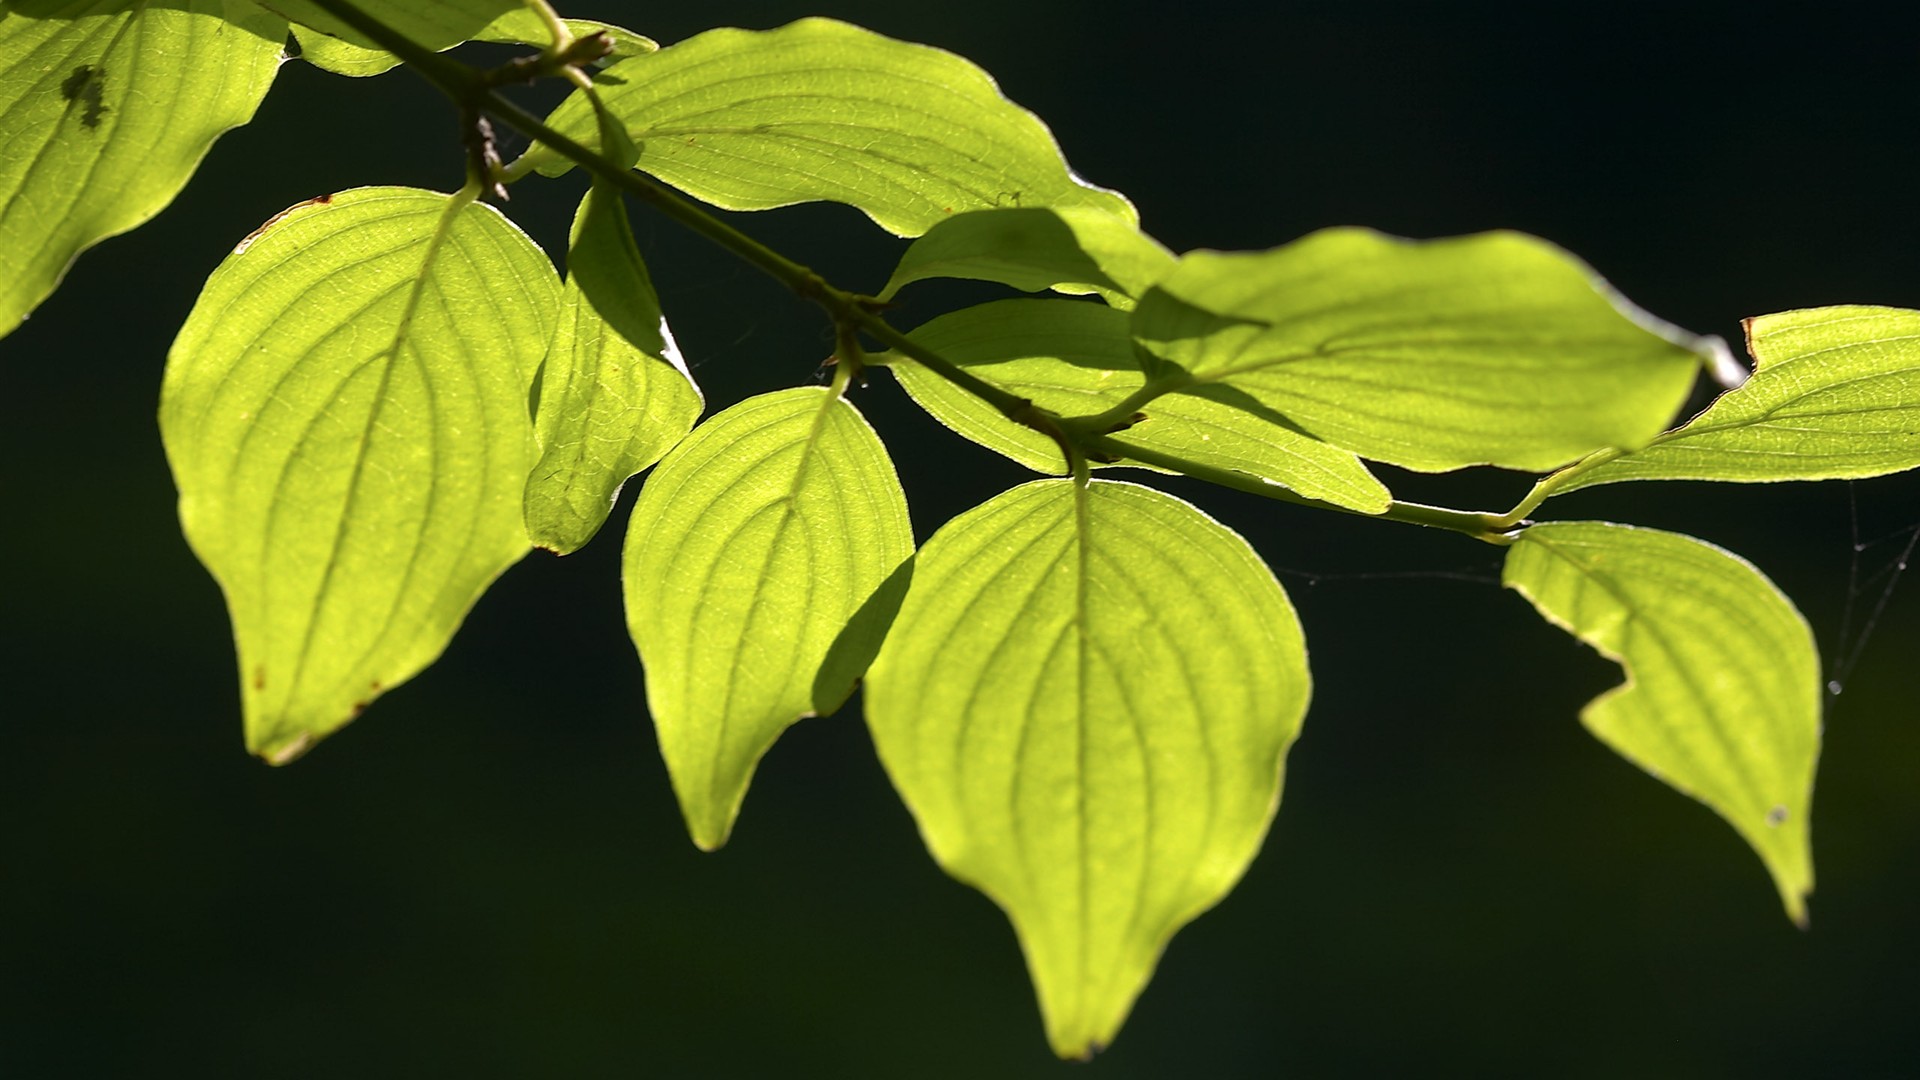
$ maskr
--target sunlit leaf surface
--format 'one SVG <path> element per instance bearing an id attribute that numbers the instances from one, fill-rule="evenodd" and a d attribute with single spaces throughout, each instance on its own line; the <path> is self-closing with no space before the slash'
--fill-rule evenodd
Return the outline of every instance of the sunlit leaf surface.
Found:
<path id="1" fill-rule="evenodd" d="M 187 538 L 224 590 L 238 646 L 247 743 L 252 751 L 276 762 L 292 759 L 437 658 L 482 590 L 529 549 L 520 502 L 533 449 L 528 389 L 553 336 L 560 283 L 546 257 L 496 210 L 455 197 L 408 188 L 364 188 L 300 204 L 247 238 L 212 275 L 170 352 L 162 391 L 161 426 Z"/>
<path id="2" fill-rule="evenodd" d="M 402 61 L 392 53 L 351 43 L 305 26 L 296 25 L 292 30 L 300 48 L 300 59 L 336 74 L 358 77 L 378 75 L 399 65 Z M 548 45 L 552 39 L 545 23 L 528 7 L 516 7 L 503 13 L 471 35 L 471 40 L 502 44 Z M 567 19 L 565 23 L 576 38 L 605 32 L 613 43 L 612 60 L 653 52 L 658 46 L 649 39 L 622 28 L 589 20 Z M 446 41 L 440 48 L 451 48 L 460 41 Z"/>
<path id="3" fill-rule="evenodd" d="M 725 843 L 759 759 L 796 718 L 837 710 L 865 669 L 892 615 L 914 546 L 905 500 L 886 451 L 857 409 L 825 388 L 808 386 L 750 398 L 703 423 L 649 477 L 636 503 L 623 558 L 628 624 L 646 670 L 647 699 L 664 757 L 693 840 L 709 851 Z"/>
<path id="4" fill-rule="evenodd" d="M 281 62 L 286 21 L 249 6 L 218 0 L 135 3 L 125 0 L 11 0 L 0 7 L 0 218 L 0 336 L 9 332 L 51 293 L 79 253 L 98 242 L 142 224 L 172 201 L 219 135 L 250 120 Z"/>
<path id="5" fill-rule="evenodd" d="M 439 51 L 477 37 L 484 28 L 505 17 L 517 18 L 525 9 L 524 0 L 351 0 L 355 8 L 422 47 Z M 258 0 L 262 5 L 283 15 L 293 23 L 358 47 L 365 53 L 379 52 L 376 43 L 308 0 Z M 301 44 L 321 40 L 312 34 L 301 34 Z"/>
<path id="6" fill-rule="evenodd" d="M 1600 522 L 1553 522 L 1530 526 L 1508 552 L 1503 579 L 1549 619 L 1623 666 L 1628 681 L 1591 702 L 1581 720 L 1601 741 L 1657 778 L 1714 808 L 1760 854 L 1792 919 L 1803 924 L 1813 884 L 1809 816 L 1821 725 L 1819 660 L 1809 627 L 1789 600 L 1748 562 L 1702 541 L 1668 532 Z"/>
<path id="7" fill-rule="evenodd" d="M 1920 467 L 1920 311 L 1882 307 L 1848 306 L 1786 312 L 1747 320 L 1748 344 L 1757 364 L 1751 379 L 1727 392 L 1689 423 L 1654 440 L 1649 446 L 1570 477 L 1560 492 L 1629 479 L 1688 479 L 1748 482 L 1870 477 Z"/>
<path id="8" fill-rule="evenodd" d="M 565 554 L 582 546 L 601 528 L 624 481 L 656 461 L 692 429 L 704 403 L 680 356 L 635 243 L 617 190 L 595 183 L 583 201 L 575 222 L 557 338 L 542 372 L 535 429 L 541 452 L 526 483 L 526 512 L 529 537 L 536 544 Z"/>
<path id="9" fill-rule="evenodd" d="M 989 303 L 944 315 L 913 331 L 910 337 L 987 381 L 1064 416 L 1099 414 L 1117 405 L 1142 386 L 1145 378 L 1134 362 L 1126 312 L 1087 302 L 1018 299 Z M 1218 398 L 1188 394 L 1166 395 L 1146 405 L 1146 419 L 1118 434 L 1122 441 L 1176 455 L 1185 461 L 1238 471 L 1317 499 L 1369 513 L 1385 510 L 1391 495 L 1353 454 L 1305 435 L 1249 397 L 1238 402 L 1227 388 L 1217 389 Z M 890 367 L 914 400 L 951 429 L 1036 471 L 1063 475 L 1067 467 L 1058 445 L 1047 435 L 1009 419 L 991 405 L 903 357 Z M 1142 466 L 1125 460 L 1094 467 Z"/>
<path id="10" fill-rule="evenodd" d="M 1047 289 L 1083 293 L 1095 290 L 1117 306 L 1127 306 L 1174 266 L 1174 256 L 1125 217 L 1087 207 L 986 209 L 957 215 L 939 223 L 910 245 L 879 297 L 886 299 L 911 282 L 938 277 L 997 281 L 1032 293 Z"/>
<path id="11" fill-rule="evenodd" d="M 942 867 L 992 897 L 1011 917 L 1035 981 L 1051 1044 L 1064 1057 L 1085 1057 L 1111 1042 L 1173 932 L 1226 895 L 1251 861 L 1278 803 L 1283 758 L 1299 728 L 1310 690 L 1303 639 L 1286 594 L 1244 541 L 1184 502 L 1140 486 L 1097 480 L 1084 490 L 1061 478 L 1019 486 L 946 524 L 923 549 L 907 599 L 866 684 L 867 717 L 883 762 Z"/>
<path id="12" fill-rule="evenodd" d="M 769 32 L 720 28 L 608 68 L 599 91 L 608 108 L 625 121 L 642 154 L 637 167 L 709 203 L 732 210 L 767 209 L 805 201 L 830 200 L 854 205 L 893 233 L 916 236 L 956 213 L 994 207 L 1092 207 L 1133 220 L 1132 206 L 1116 194 L 1084 184 L 1068 170 L 1049 132 L 1033 115 L 1004 99 L 988 75 L 961 57 L 927 46 L 903 43 L 842 22 L 810 17 Z M 561 133 L 590 144 L 596 137 L 594 113 L 583 97 L 575 93 L 548 120 Z M 566 171 L 572 164 L 544 147 L 536 147 L 514 168 L 535 167 L 550 175 Z"/>
<path id="13" fill-rule="evenodd" d="M 1709 346 L 1634 309 L 1576 259 L 1542 240 L 1506 231 L 1416 243 L 1361 229 L 1327 229 L 1280 248 L 1254 253 L 1191 252 L 1143 298 L 1135 313 L 1134 334 L 1149 350 L 1208 384 L 1228 385 L 1252 395 L 1319 437 L 1369 458 L 1425 472 L 1485 463 L 1535 471 L 1556 467 L 1600 447 L 1639 447 L 1661 432 L 1685 398 Z"/>

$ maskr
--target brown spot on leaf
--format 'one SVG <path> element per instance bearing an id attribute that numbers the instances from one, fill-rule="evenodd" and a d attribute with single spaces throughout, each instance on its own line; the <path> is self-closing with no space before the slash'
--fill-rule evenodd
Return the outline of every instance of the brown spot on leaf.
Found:
<path id="1" fill-rule="evenodd" d="M 1775 805 L 1766 816 L 1766 820 L 1769 826 L 1777 827 L 1785 823 L 1789 815 L 1788 809 L 1782 805 Z"/>
<path id="2" fill-rule="evenodd" d="M 324 206 L 330 204 L 333 198 L 333 194 L 325 194 L 298 203 L 274 215 L 240 241 L 231 252 L 236 255 L 243 253 L 266 232 L 294 212 L 309 206 Z"/>
<path id="3" fill-rule="evenodd" d="M 257 692 L 265 690 L 266 680 L 266 675 L 264 665 L 256 665 L 253 673 L 252 682 L 253 689 Z"/>
<path id="4" fill-rule="evenodd" d="M 312 734 L 302 733 L 285 743 L 267 752 L 264 756 L 268 763 L 277 766 L 284 765 L 304 755 L 315 743 Z"/>

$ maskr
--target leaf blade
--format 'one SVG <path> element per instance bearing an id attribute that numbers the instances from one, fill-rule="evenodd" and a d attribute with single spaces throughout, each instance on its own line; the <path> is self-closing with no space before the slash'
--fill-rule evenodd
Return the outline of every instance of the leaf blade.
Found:
<path id="1" fill-rule="evenodd" d="M 866 686 L 867 717 L 884 765 L 942 868 L 993 898 L 1012 918 L 1038 992 L 1052 1045 L 1063 1057 L 1083 1057 L 1111 1041 L 1172 933 L 1224 896 L 1254 856 L 1277 804 L 1283 758 L 1297 732 L 1309 692 L 1304 643 L 1286 594 L 1244 541 L 1182 501 L 1136 485 L 1097 480 L 1082 491 L 1070 480 L 1039 480 L 1011 490 L 947 523 L 923 549 L 908 596 Z"/>
<path id="2" fill-rule="evenodd" d="M 705 403 L 678 350 L 633 237 L 618 190 L 596 183 L 583 199 L 576 218 L 567 279 L 561 301 L 560 330 L 543 371 L 534 432 L 541 451 L 526 481 L 525 499 L 528 534 L 534 544 L 566 555 L 584 546 L 603 525 L 625 480 L 655 463 L 691 430 Z"/>
<path id="3" fill-rule="evenodd" d="M 461 198 L 405 188 L 362 188 L 301 204 L 249 236 L 212 275 L 170 352 L 162 390 L 161 430 L 180 495 L 181 524 L 196 553 L 221 585 L 235 626 L 248 749 L 276 763 L 291 760 L 437 658 L 482 590 L 528 549 L 518 504 L 533 445 L 526 393 L 551 336 L 558 283 L 545 255 L 494 210 Z"/>
<path id="4" fill-rule="evenodd" d="M 1633 309 L 1580 262 L 1544 241 L 1511 232 L 1408 242 L 1364 229 L 1327 229 L 1271 251 L 1251 253 L 1193 252 L 1143 299 L 1135 314 L 1135 337 L 1152 353 L 1185 369 L 1200 384 L 1228 385 L 1249 393 L 1319 437 L 1366 457 L 1424 472 L 1487 464 L 1537 471 L 1554 468 L 1602 446 L 1639 446 L 1654 438 L 1683 401 L 1708 344 Z"/>
<path id="5" fill-rule="evenodd" d="M 1789 600 L 1749 563 L 1719 548 L 1679 534 L 1602 522 L 1549 522 L 1528 527 L 1509 550 L 1502 584 L 1521 593 L 1548 619 L 1624 666 L 1628 681 L 1596 699 L 1581 712 L 1584 725 L 1618 754 L 1727 819 L 1765 863 L 1790 919 L 1805 925 L 1805 900 L 1814 886 L 1808 819 L 1820 740 L 1819 663 L 1811 631 Z"/>
<path id="6" fill-rule="evenodd" d="M 917 235 L 954 213 L 1003 205 L 1087 206 L 1135 220 L 1131 204 L 1113 192 L 1087 185 L 1067 169 L 1055 142 L 1037 118 L 1003 98 L 990 78 L 971 63 L 942 50 L 901 42 L 834 20 L 808 17 L 772 31 L 712 30 L 609 69 L 600 96 L 609 110 L 627 121 L 631 138 L 643 148 L 639 168 L 704 201 L 729 210 L 760 210 L 820 199 L 851 204 L 897 235 Z M 562 133 L 590 144 L 597 133 L 594 111 L 578 93 L 558 107 L 547 122 Z M 538 145 L 512 167 L 559 175 L 572 164 Z"/>
<path id="7" fill-rule="evenodd" d="M 224 0 L 195 0 L 175 6 L 139 5 L 98 12 L 95 4 L 77 1 L 10 5 L 0 12 L 0 146 L 0 243 L 6 266 L 0 274 L 0 337 L 10 332 L 55 289 L 74 259 L 93 245 L 143 224 L 173 201 L 220 134 L 249 122 L 277 72 L 286 22 L 258 11 L 229 18 Z"/>
<path id="8" fill-rule="evenodd" d="M 669 454 L 648 480 L 636 504 L 622 561 L 628 626 L 647 673 L 647 701 L 680 805 L 695 843 L 708 851 L 725 844 L 758 761 L 784 729 L 800 718 L 837 707 L 867 665 L 835 655 L 834 646 L 864 607 L 913 554 L 905 499 L 884 448 L 857 409 L 826 387 L 806 387 L 753 397 L 710 418 Z M 819 675 L 831 657 L 845 685 L 821 687 Z"/>
<path id="9" fill-rule="evenodd" d="M 385 50 L 355 44 L 307 26 L 295 24 L 292 31 L 300 46 L 300 59 L 333 74 L 354 77 L 369 77 L 383 73 L 403 63 L 398 56 Z M 547 45 L 552 40 L 546 26 L 529 7 L 514 7 L 474 32 L 468 40 L 502 44 Z M 606 33 L 614 46 L 606 62 L 657 51 L 658 45 L 652 40 L 621 27 L 590 20 L 566 19 L 565 24 L 576 39 L 598 33 Z M 453 48 L 462 42 L 454 41 L 440 47 Z"/>
<path id="10" fill-rule="evenodd" d="M 1127 306 L 1176 264 L 1173 255 L 1124 217 L 1084 207 L 972 210 L 937 223 L 910 246 L 877 298 L 888 301 L 906 284 L 935 277 L 953 277 L 1000 282 L 1027 291 L 1098 292 L 1112 303 Z"/>
<path id="11" fill-rule="evenodd" d="M 1753 375 L 1742 385 L 1723 394 L 1698 416 L 1640 449 L 1581 472 L 1557 487 L 1555 494 L 1618 481 L 1687 479 L 1745 483 L 1871 477 L 1920 467 L 1920 311 L 1856 305 L 1786 312 L 1747 320 L 1749 349 L 1758 361 Z"/>
<path id="12" fill-rule="evenodd" d="M 1147 381 L 1134 362 L 1127 313 L 1096 304 L 1069 301 L 1013 299 L 993 302 L 940 316 L 917 328 L 908 336 L 989 382 L 1063 416 L 1098 414 L 1119 404 Z M 1366 513 L 1383 512 L 1392 496 L 1353 454 L 1296 431 L 1280 417 L 1200 395 L 1171 393 L 1147 404 L 1146 420 L 1124 431 L 1122 439 L 1196 463 L 1238 471 L 1307 496 Z M 1037 472 L 1061 475 L 1068 470 L 1057 446 L 1046 435 L 1007 419 L 997 409 L 904 358 L 888 367 L 915 401 L 952 430 Z M 1125 460 L 1094 465 L 1095 469 L 1148 466 Z"/>
<path id="13" fill-rule="evenodd" d="M 391 30 L 425 48 L 438 52 L 472 39 L 496 21 L 515 19 L 515 12 L 524 10 L 523 0 L 434 0 L 426 4 L 413 0 L 356 0 L 356 7 Z M 284 15 L 291 23 L 355 47 L 354 52 L 341 52 L 342 57 L 358 54 L 370 60 L 374 54 L 386 55 L 377 43 L 308 0 L 260 0 L 263 6 Z M 321 39 L 309 34 L 297 35 L 304 46 L 309 40 L 321 44 Z"/>

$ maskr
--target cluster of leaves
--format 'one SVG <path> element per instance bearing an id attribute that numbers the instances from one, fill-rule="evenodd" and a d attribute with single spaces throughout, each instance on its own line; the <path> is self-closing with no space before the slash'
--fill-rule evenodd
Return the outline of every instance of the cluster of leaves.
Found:
<path id="1" fill-rule="evenodd" d="M 864 680 L 866 717 L 883 762 L 939 864 L 1000 903 L 1016 926 L 1055 1051 L 1077 1057 L 1111 1041 L 1171 935 L 1230 890 L 1261 846 L 1310 694 L 1305 638 L 1282 587 L 1245 541 L 1186 501 L 1094 469 L 1154 469 L 1346 513 L 1450 529 L 1507 549 L 1504 583 L 1627 672 L 1581 719 L 1607 746 L 1721 814 L 1760 855 L 1797 922 L 1813 885 L 1808 825 L 1821 715 L 1819 663 L 1806 621 L 1754 566 L 1701 540 L 1616 523 L 1528 520 L 1556 494 L 1626 480 L 1780 481 L 1872 476 L 1920 466 L 1920 311 L 1842 306 L 1750 319 L 1751 378 L 1723 347 L 1650 318 L 1552 244 L 1509 232 L 1414 243 L 1359 229 L 1330 229 L 1268 252 L 1173 254 L 1140 230 L 1133 206 L 1069 172 L 1047 130 L 963 58 L 819 18 L 764 32 L 718 29 L 665 48 L 623 29 L 559 18 L 540 0 L 169 0 L 11 0 L 0 22 L 0 251 L 0 333 L 27 317 L 82 249 L 151 217 L 177 193 L 215 137 L 252 116 L 294 36 L 303 60 L 351 76 L 410 62 L 457 99 L 470 135 L 469 183 L 457 193 L 369 187 L 314 197 L 263 224 L 214 270 L 169 354 L 160 417 L 187 538 L 223 589 L 235 628 L 247 747 L 276 764 L 294 759 L 437 658 L 488 583 L 536 546 L 566 554 L 597 534 L 625 480 L 653 466 L 625 534 L 624 597 L 661 749 L 694 842 L 724 844 L 760 756 L 798 717 L 835 712 Z M 758 395 L 711 416 L 675 345 L 629 227 L 623 192 L 691 224 L 824 305 L 839 334 L 834 381 Z M 888 368 L 924 410 L 958 433 L 1043 475 L 947 522 L 916 552 L 904 495 L 884 446 L 846 395 L 867 368 Z M 876 297 L 837 289 L 671 191 L 733 211 L 835 199 L 913 241 Z M 1366 461 L 1432 472 L 1486 464 L 1547 474 L 1511 513 L 1472 513 L 1396 501 Z M 585 164 L 591 172 L 560 278 L 552 259 L 481 196 L 504 184 Z M 953 310 L 902 335 L 878 315 L 897 292 L 937 276 L 994 281 L 1032 295 Z M 493 87 L 544 73 L 579 86 L 544 122 L 519 114 Z M 538 56 L 481 74 L 437 54 L 468 39 L 537 44 Z M 483 112 L 540 139 L 510 166 L 493 159 Z M 1687 423 L 1667 429 L 1704 366 L 1732 388 Z"/>

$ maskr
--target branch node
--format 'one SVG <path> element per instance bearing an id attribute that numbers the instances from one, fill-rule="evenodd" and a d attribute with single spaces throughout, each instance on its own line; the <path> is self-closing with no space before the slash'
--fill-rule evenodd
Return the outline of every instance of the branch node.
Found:
<path id="1" fill-rule="evenodd" d="M 500 180 L 501 161 L 496 148 L 492 127 L 487 118 L 471 105 L 462 105 L 463 142 L 467 148 L 469 181 L 480 183 L 483 195 L 499 202 L 506 202 L 510 196 Z"/>

